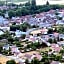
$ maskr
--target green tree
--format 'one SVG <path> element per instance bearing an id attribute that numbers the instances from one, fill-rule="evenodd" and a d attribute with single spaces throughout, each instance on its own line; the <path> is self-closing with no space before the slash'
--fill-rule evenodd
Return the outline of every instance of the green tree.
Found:
<path id="1" fill-rule="evenodd" d="M 2 52 L 3 48 L 4 47 L 0 46 L 0 54 Z"/>
<path id="2" fill-rule="evenodd" d="M 60 38 L 60 41 L 63 41 L 63 38 Z"/>
<path id="3" fill-rule="evenodd" d="M 20 26 L 20 30 L 26 32 L 29 27 L 30 29 L 30 25 L 29 24 L 25 22 L 26 23 L 21 24 Z"/>
<path id="4" fill-rule="evenodd" d="M 21 11 L 22 16 L 29 15 L 29 11 L 30 12 L 28 9 L 24 8 L 22 8 Z"/>
<path id="5" fill-rule="evenodd" d="M 29 60 L 27 58 L 25 61 L 26 64 L 29 64 Z"/>
<path id="6" fill-rule="evenodd" d="M 9 43 L 10 41 L 10 44 L 12 44 L 14 40 L 13 40 L 12 36 L 9 36 L 7 39 Z"/>
<path id="7" fill-rule="evenodd" d="M 57 41 L 54 37 L 53 43 L 57 43 Z"/>
<path id="8" fill-rule="evenodd" d="M 15 17 L 16 15 L 15 11 L 11 10 L 8 12 L 9 18 Z"/>
<path id="9" fill-rule="evenodd" d="M 16 16 L 22 16 L 21 9 L 17 9 L 19 10 L 16 10 Z"/>
<path id="10" fill-rule="evenodd" d="M 49 5 L 49 2 L 47 0 L 46 5 Z"/>
<path id="11" fill-rule="evenodd" d="M 31 4 L 33 5 L 31 6 L 36 6 L 36 0 L 32 0 Z"/>
<path id="12" fill-rule="evenodd" d="M 5 63 L 7 64 L 15 64 L 17 63 L 13 60 L 10 60 Z"/>
<path id="13" fill-rule="evenodd" d="M 48 29 L 48 34 L 52 34 L 53 33 L 53 29 Z"/>
<path id="14" fill-rule="evenodd" d="M 59 51 L 61 52 L 60 53 L 63 55 L 64 53 L 64 49 Z"/>
<path id="15" fill-rule="evenodd" d="M 28 2 L 24 5 L 26 6 L 30 6 L 31 5 L 30 2 Z"/>
<path id="16" fill-rule="evenodd" d="M 47 41 L 51 43 L 54 41 L 51 39 L 51 38 Z"/>
<path id="17" fill-rule="evenodd" d="M 23 39 L 25 39 L 26 35 L 24 34 L 22 34 L 21 37 Z"/>
<path id="18" fill-rule="evenodd" d="M 36 58 L 34 58 L 31 62 L 31 64 L 40 64 L 39 60 Z"/>

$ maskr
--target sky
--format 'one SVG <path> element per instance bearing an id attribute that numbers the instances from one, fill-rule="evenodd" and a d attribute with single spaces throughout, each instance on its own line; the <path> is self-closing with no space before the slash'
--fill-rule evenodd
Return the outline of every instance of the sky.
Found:
<path id="1" fill-rule="evenodd" d="M 64 4 L 64 0 L 48 0 L 51 5 L 52 4 Z M 46 4 L 46 2 L 47 0 L 36 0 L 36 4 L 39 5 Z"/>
<path id="2" fill-rule="evenodd" d="M 64 4 L 64 0 L 48 0 L 51 5 L 52 4 Z M 47 0 L 36 0 L 36 5 L 42 5 L 46 4 L 46 2 Z M 14 2 L 17 4 L 23 3 L 21 4 L 28 2 L 30 0 L 19 0 L 21 1 L 25 1 L 23 2 Z M 2 1 L 4 0 L 0 0 Z M 12 0 L 12 1 L 13 1 L 14 0 Z"/>

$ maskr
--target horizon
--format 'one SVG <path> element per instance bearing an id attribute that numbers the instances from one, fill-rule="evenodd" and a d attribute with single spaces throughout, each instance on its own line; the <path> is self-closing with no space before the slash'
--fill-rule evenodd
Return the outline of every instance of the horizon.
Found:
<path id="1" fill-rule="evenodd" d="M 48 3 L 51 4 L 55 4 L 64 5 L 64 0 L 42 0 L 36 0 L 36 5 L 45 5 L 46 3 L 46 1 L 50 2 Z M 24 4 L 29 1 L 31 0 L 20 0 L 20 2 L 16 0 L 15 3 L 13 0 L 12 2 L 19 5 L 20 4 Z M 8 3 L 10 3 L 9 1 Z M 1 1 L 2 0 L 0 0 L 0 1 Z M 3 0 L 3 1 L 4 1 L 5 0 Z"/>
<path id="2" fill-rule="evenodd" d="M 48 3 L 51 4 L 58 4 L 62 5 L 60 4 L 64 5 L 64 0 L 37 0 L 39 1 L 36 0 L 36 5 L 42 5 L 46 4 L 46 1 L 50 2 Z"/>

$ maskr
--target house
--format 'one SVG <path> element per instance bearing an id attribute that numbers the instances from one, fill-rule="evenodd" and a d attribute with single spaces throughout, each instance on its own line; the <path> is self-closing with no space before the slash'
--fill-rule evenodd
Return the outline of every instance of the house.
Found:
<path id="1" fill-rule="evenodd" d="M 26 36 L 26 32 L 23 32 L 19 30 L 16 30 L 15 35 L 15 37 L 21 37 L 22 34 L 25 34 Z"/>
<path id="2" fill-rule="evenodd" d="M 9 16 L 7 11 L 5 14 L 5 18 L 8 18 Z"/>
<path id="3" fill-rule="evenodd" d="M 56 43 L 59 44 L 57 45 L 64 46 L 64 41 L 60 41 Z"/>
<path id="4" fill-rule="evenodd" d="M 62 64 L 58 61 L 53 61 L 49 64 Z"/>
<path id="5" fill-rule="evenodd" d="M 9 41 L 7 39 L 4 39 L 0 40 L 0 42 L 5 44 Z"/>
<path id="6" fill-rule="evenodd" d="M 56 25 L 61 24 L 59 25 L 64 25 L 64 21 L 63 23 L 62 20 L 57 20 Z"/>
<path id="7" fill-rule="evenodd" d="M 48 34 L 49 36 L 49 38 L 54 39 L 54 35 L 52 34 Z"/>
<path id="8" fill-rule="evenodd" d="M 45 35 L 41 35 L 41 38 L 47 41 L 48 41 L 49 37 L 49 35 L 43 34 Z"/>
<path id="9" fill-rule="evenodd" d="M 59 33 L 55 32 L 53 34 L 55 38 L 59 37 Z"/>
<path id="10" fill-rule="evenodd" d="M 19 64 L 26 64 L 24 63 L 20 61 Z"/>
<path id="11" fill-rule="evenodd" d="M 32 59 L 33 60 L 35 58 L 36 58 L 40 61 L 42 58 L 42 56 L 40 54 L 36 53 L 32 54 L 25 54 L 25 56 L 29 61 L 30 63 Z"/>
<path id="12" fill-rule="evenodd" d="M 64 39 L 64 34 L 59 34 L 59 40 L 60 38 Z"/>
<path id="13" fill-rule="evenodd" d="M 0 27 L 1 30 L 6 31 L 10 31 L 10 27 Z"/>
<path id="14" fill-rule="evenodd" d="M 9 43 L 8 45 L 4 45 L 3 48 L 3 49 L 8 50 L 9 50 Z"/>
<path id="15" fill-rule="evenodd" d="M 33 34 L 33 36 L 39 34 L 47 34 L 48 30 L 49 29 L 44 28 L 42 29 L 37 29 L 31 32 L 30 34 Z"/>
<path id="16" fill-rule="evenodd" d="M 9 22 L 7 18 L 6 20 L 3 16 L 0 16 L 0 26 L 8 26 Z"/>
<path id="17" fill-rule="evenodd" d="M 12 54 L 18 55 L 20 52 L 18 49 L 18 47 L 14 46 L 10 46 Z"/>
<path id="18" fill-rule="evenodd" d="M 32 36 L 30 36 L 28 40 L 34 42 L 36 41 L 36 38 Z"/>
<path id="19" fill-rule="evenodd" d="M 47 28 L 52 26 L 52 24 L 48 23 L 42 23 L 40 22 L 39 26 L 40 28 L 44 27 L 48 27 Z"/>
<path id="20" fill-rule="evenodd" d="M 51 49 L 56 52 L 60 52 L 61 48 L 58 44 L 51 44 Z"/>
<path id="21" fill-rule="evenodd" d="M 40 61 L 42 58 L 43 57 L 39 54 L 34 54 L 34 57 L 38 59 Z"/>

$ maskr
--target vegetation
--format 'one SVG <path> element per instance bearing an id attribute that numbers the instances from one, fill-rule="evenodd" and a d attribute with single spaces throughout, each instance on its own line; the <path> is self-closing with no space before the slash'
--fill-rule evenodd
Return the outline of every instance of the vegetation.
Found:
<path id="1" fill-rule="evenodd" d="M 20 6 L 15 5 L 17 6 L 16 9 L 10 10 L 9 8 L 8 12 L 9 18 L 11 18 L 17 16 L 23 16 L 27 15 L 36 14 L 42 12 L 46 12 L 52 9 L 54 10 L 59 9 L 60 9 L 64 8 L 64 5 L 50 5 L 48 1 L 47 0 L 46 5 L 38 6 L 36 6 L 36 4 L 35 0 L 30 1 L 33 3 L 28 2 L 24 5 L 23 6 L 21 5 L 22 6 L 18 5 Z M 4 16 L 4 13 L 2 11 L 0 15 Z M 57 12 L 56 15 L 58 14 Z M 63 18 L 58 18 L 61 19 Z M 12 6 L 14 6 L 13 4 Z M 22 8 L 19 8 L 20 7 Z"/>
<path id="2" fill-rule="evenodd" d="M 13 60 L 10 60 L 5 63 L 7 64 L 15 64 L 17 63 Z"/>
<path id="3" fill-rule="evenodd" d="M 36 58 L 34 58 L 31 62 L 31 64 L 40 64 L 39 60 Z"/>
<path id="4" fill-rule="evenodd" d="M 58 27 L 58 32 L 62 34 L 64 34 L 64 30 L 63 32 L 64 28 L 63 26 L 59 27 L 61 26 Z"/>
<path id="5" fill-rule="evenodd" d="M 47 0 L 46 5 L 49 5 L 49 2 Z"/>
<path id="6" fill-rule="evenodd" d="M 36 3 L 34 1 L 31 5 L 29 2 L 26 4 L 28 6 L 23 7 L 19 9 L 19 8 L 15 10 L 12 11 L 16 13 L 9 12 L 9 18 L 11 13 L 11 17 L 14 16 L 23 16 L 31 14 L 36 14 L 37 13 L 44 12 L 45 10 L 45 12 L 50 10 L 51 9 L 55 9 L 53 10 L 60 9 L 64 8 L 64 5 L 48 5 L 48 1 L 47 4 L 47 5 L 40 6 L 36 6 L 35 4 L 33 6 L 33 3 Z M 19 12 L 18 13 L 18 11 L 19 11 Z"/>
<path id="7" fill-rule="evenodd" d="M 24 32 L 26 32 L 28 28 L 32 27 L 27 23 L 25 21 L 23 24 L 19 25 L 14 25 L 10 26 L 10 31 L 13 31 L 20 30 Z"/>

